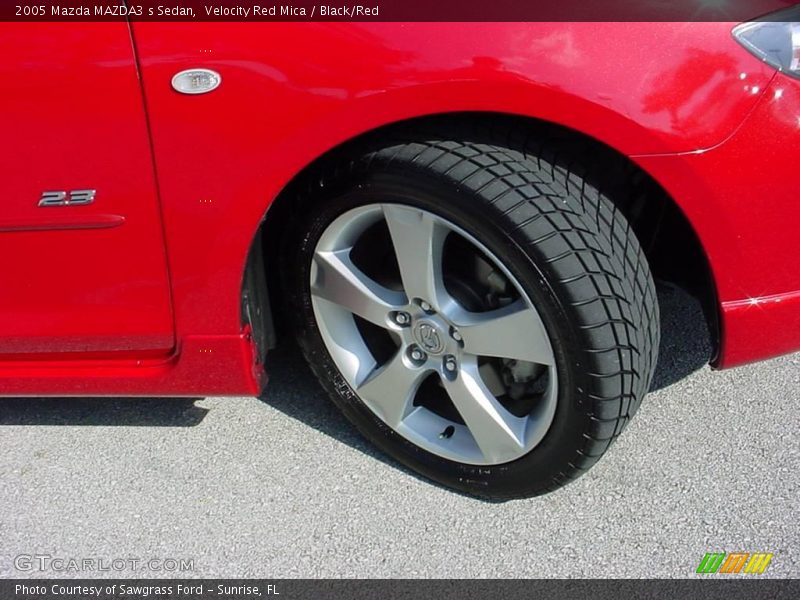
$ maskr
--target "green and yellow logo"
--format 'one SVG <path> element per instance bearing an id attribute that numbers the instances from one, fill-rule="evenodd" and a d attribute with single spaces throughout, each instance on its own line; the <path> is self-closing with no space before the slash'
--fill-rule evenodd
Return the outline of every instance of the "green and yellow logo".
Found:
<path id="1" fill-rule="evenodd" d="M 763 574 L 773 558 L 773 553 L 750 553 L 744 552 L 730 553 L 720 552 L 718 553 L 706 553 L 697 568 L 696 573 L 703 574 L 728 573 Z"/>

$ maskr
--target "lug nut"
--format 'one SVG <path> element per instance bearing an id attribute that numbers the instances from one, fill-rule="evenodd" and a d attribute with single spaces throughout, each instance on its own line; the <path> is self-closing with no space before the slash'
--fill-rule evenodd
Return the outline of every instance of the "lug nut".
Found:
<path id="1" fill-rule="evenodd" d="M 411 351 L 411 358 L 416 361 L 420 362 L 424 360 L 425 360 L 426 356 L 424 352 L 418 348 L 414 347 Z"/>
<path id="2" fill-rule="evenodd" d="M 420 306 L 424 312 L 432 312 L 432 308 L 430 304 L 423 300 L 424 301 L 420 301 Z"/>
<path id="3" fill-rule="evenodd" d="M 402 325 L 407 325 L 410 321 L 410 314 L 400 311 L 395 314 L 394 320 L 397 324 Z"/>
<path id="4" fill-rule="evenodd" d="M 461 342 L 463 339 L 460 333 L 455 329 L 453 329 L 451 333 L 452 338 L 457 342 Z"/>
<path id="5" fill-rule="evenodd" d="M 444 360 L 444 366 L 447 371 L 451 372 L 455 372 L 457 368 L 457 362 L 453 356 L 447 356 Z"/>

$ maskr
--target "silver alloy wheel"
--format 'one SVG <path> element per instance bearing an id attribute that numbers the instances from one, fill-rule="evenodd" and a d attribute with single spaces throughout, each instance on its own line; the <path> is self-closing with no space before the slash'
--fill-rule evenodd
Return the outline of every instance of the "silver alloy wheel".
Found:
<path id="1" fill-rule="evenodd" d="M 397 433 L 429 452 L 461 463 L 484 465 L 507 463 L 526 454 L 543 439 L 553 420 L 557 398 L 557 375 L 552 345 L 537 310 L 515 278 L 486 247 L 468 233 L 439 216 L 419 208 L 396 204 L 373 204 L 352 209 L 339 216 L 326 228 L 317 244 L 311 269 L 312 308 L 326 348 L 348 384 L 374 413 Z M 481 312 L 467 311 L 446 288 L 443 257 L 445 240 L 452 233 L 465 239 L 498 269 L 516 289 L 518 297 L 507 305 Z M 532 365 L 546 373 L 546 387 L 530 412 L 521 416 L 512 413 L 486 383 L 483 365 L 491 357 Z M 402 282 L 402 291 L 390 289 L 366 274 L 353 262 L 351 251 L 362 235 L 380 220 L 386 221 Z M 463 422 L 453 420 L 413 401 L 423 381 L 435 373 Z M 356 322 L 354 315 L 389 332 L 397 347 L 392 358 L 380 363 L 375 357 Z"/>

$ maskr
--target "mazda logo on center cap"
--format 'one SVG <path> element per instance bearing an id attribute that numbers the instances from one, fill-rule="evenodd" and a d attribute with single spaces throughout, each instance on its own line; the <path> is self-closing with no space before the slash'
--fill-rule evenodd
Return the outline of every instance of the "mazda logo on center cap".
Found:
<path id="1" fill-rule="evenodd" d="M 435 354 L 443 351 L 445 346 L 442 336 L 437 327 L 427 322 L 422 322 L 415 329 L 416 336 L 418 342 L 427 352 Z"/>

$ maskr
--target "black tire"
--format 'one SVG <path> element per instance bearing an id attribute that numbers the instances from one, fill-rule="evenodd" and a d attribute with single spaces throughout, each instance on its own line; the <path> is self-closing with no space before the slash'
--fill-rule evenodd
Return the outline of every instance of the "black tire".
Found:
<path id="1" fill-rule="evenodd" d="M 655 288 L 645 256 L 629 224 L 613 203 L 573 171 L 554 165 L 552 149 L 540 144 L 534 154 L 470 132 L 444 134 L 427 131 L 409 132 L 392 140 L 374 141 L 352 153 L 350 158 L 319 167 L 300 193 L 300 206 L 285 242 L 281 260 L 283 289 L 299 344 L 311 368 L 340 409 L 366 437 L 403 464 L 440 483 L 473 495 L 498 499 L 533 496 L 551 491 L 575 479 L 600 459 L 636 411 L 653 377 L 659 342 L 659 317 Z M 552 342 L 558 369 L 559 392 L 555 418 L 543 441 L 526 455 L 512 462 L 486 467 L 457 463 L 422 450 L 393 431 L 367 408 L 339 373 L 319 334 L 310 298 L 310 266 L 315 244 L 326 227 L 340 214 L 361 204 L 381 202 L 403 202 L 439 214 L 480 240 L 513 272 L 539 311 Z"/>

